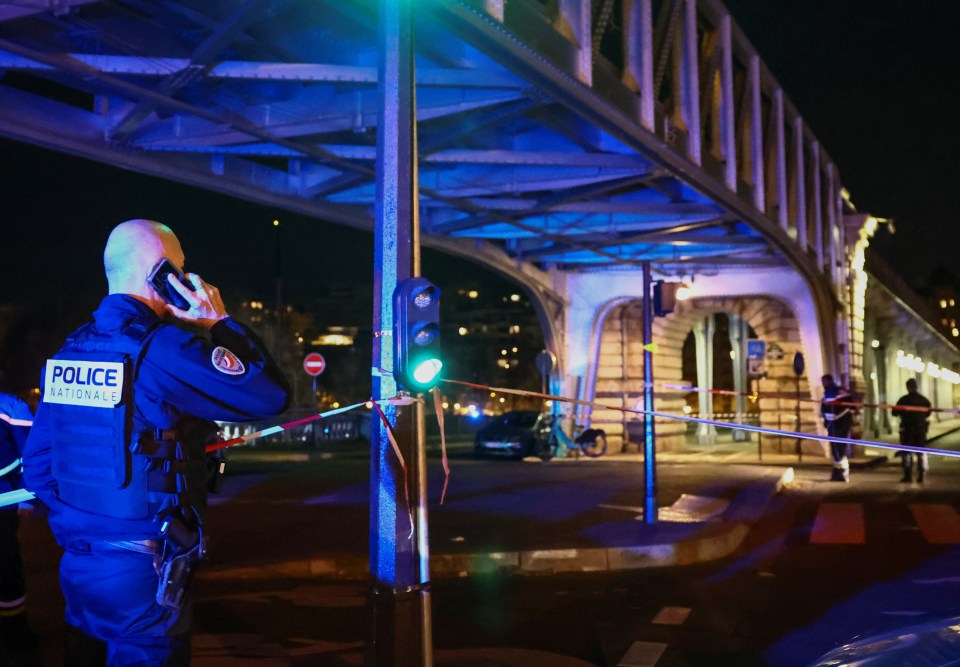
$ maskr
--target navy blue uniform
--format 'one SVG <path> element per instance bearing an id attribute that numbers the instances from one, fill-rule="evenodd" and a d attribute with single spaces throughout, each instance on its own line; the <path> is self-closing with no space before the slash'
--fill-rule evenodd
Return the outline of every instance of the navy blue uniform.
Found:
<path id="1" fill-rule="evenodd" d="M 928 427 L 928 418 L 932 405 L 929 400 L 914 389 L 900 398 L 895 405 L 925 408 L 927 410 L 895 410 L 894 414 L 900 419 L 899 436 L 901 444 L 922 447 L 926 444 Z M 918 474 L 918 481 L 923 483 L 929 466 L 927 453 L 900 451 L 897 456 L 900 456 L 904 475 L 902 481 L 907 482 L 912 481 L 912 471 L 914 458 L 917 462 Z"/>
<path id="2" fill-rule="evenodd" d="M 0 620 L 10 619 L 24 614 L 26 594 L 23 573 L 23 567 L 17 535 L 18 521 L 17 506 L 13 505 L 0 509 Z M 34 417 L 28 406 L 17 397 L 0 393 L 0 493 L 12 491 L 21 488 L 21 472 L 20 457 Z"/>
<path id="3" fill-rule="evenodd" d="M 835 383 L 831 383 L 824 388 L 824 397 L 821 409 L 825 427 L 828 435 L 840 438 L 849 438 L 853 420 L 853 411 L 851 405 L 838 405 L 838 403 L 851 403 L 853 399 L 849 392 Z M 849 481 L 849 475 L 848 444 L 831 442 L 830 446 L 833 463 L 831 481 Z"/>
<path id="4" fill-rule="evenodd" d="M 66 603 L 66 624 L 105 643 L 108 664 L 180 665 L 189 663 L 189 631 L 192 616 L 189 595 L 180 609 L 157 604 L 158 565 L 166 547 L 160 537 L 160 519 L 172 518 L 200 525 L 207 496 L 203 478 L 197 483 L 198 464 L 205 471 L 203 445 L 212 433 L 209 420 L 250 421 L 276 416 L 287 408 L 289 385 L 256 336 L 230 317 L 214 324 L 206 338 L 160 320 L 152 310 L 133 297 L 117 294 L 105 297 L 90 324 L 75 332 L 45 368 L 43 397 L 23 457 L 26 486 L 50 507 L 49 523 L 64 552 L 60 577 Z"/>

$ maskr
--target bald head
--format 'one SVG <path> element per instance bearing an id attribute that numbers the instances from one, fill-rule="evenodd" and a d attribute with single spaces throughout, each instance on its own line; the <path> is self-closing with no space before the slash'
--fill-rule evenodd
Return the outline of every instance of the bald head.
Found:
<path id="1" fill-rule="evenodd" d="M 121 223 L 115 227 L 108 238 L 104 252 L 104 266 L 110 294 L 126 294 L 137 297 L 152 304 L 160 298 L 147 281 L 147 276 L 154 266 L 164 257 L 168 258 L 178 269 L 183 270 L 184 255 L 177 237 L 167 226 L 157 222 L 141 219 L 134 219 Z M 157 306 L 162 310 L 162 300 Z"/>

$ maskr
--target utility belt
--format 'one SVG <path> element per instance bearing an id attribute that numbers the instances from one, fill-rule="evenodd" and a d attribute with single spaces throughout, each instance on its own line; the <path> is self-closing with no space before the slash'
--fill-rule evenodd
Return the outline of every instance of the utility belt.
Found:
<path id="1" fill-rule="evenodd" d="M 100 553 L 121 550 L 153 555 L 162 554 L 163 546 L 163 541 L 158 539 L 147 539 L 126 541 L 120 540 L 107 540 L 97 541 L 75 540 L 70 542 L 66 547 L 68 551 L 79 553 Z"/>
<path id="2" fill-rule="evenodd" d="M 162 606 L 179 610 L 183 605 L 185 594 L 197 565 L 207 554 L 207 544 L 202 522 L 194 509 L 196 523 L 185 520 L 179 511 L 162 515 L 160 523 L 160 532 L 163 537 L 161 554 L 157 567 L 159 579 L 155 601 Z M 207 490 L 213 494 L 221 491 L 226 463 L 220 451 L 214 456 L 207 458 L 206 466 L 208 475 Z M 155 439 L 160 442 L 179 441 L 180 434 L 173 430 L 156 430 Z"/>
<path id="3" fill-rule="evenodd" d="M 180 609 L 184 603 L 185 594 L 197 565 L 206 555 L 206 539 L 200 526 L 193 528 L 177 516 L 168 516 L 161 523 L 162 539 L 128 540 L 72 540 L 65 549 L 74 553 L 88 553 L 131 552 L 152 556 L 154 565 L 159 577 L 155 601 L 162 606 L 173 609 Z"/>
<path id="4" fill-rule="evenodd" d="M 844 417 L 851 414 L 851 410 L 848 408 L 837 414 L 827 413 L 823 413 L 823 418 L 826 422 L 830 422 L 835 421 Z"/>

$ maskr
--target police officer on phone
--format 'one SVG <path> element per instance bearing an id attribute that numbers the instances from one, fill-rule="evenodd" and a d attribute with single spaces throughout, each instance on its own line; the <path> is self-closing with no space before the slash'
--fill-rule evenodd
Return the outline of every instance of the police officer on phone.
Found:
<path id="1" fill-rule="evenodd" d="M 49 522 L 63 551 L 60 579 L 66 605 L 66 664 L 153 665 L 187 665 L 190 660 L 191 599 L 188 585 L 193 568 L 204 552 L 203 519 L 210 476 L 204 445 L 217 435 L 214 419 L 226 421 L 256 420 L 277 415 L 287 408 L 290 387 L 256 335 L 228 316 L 217 288 L 191 273 L 183 274 L 184 255 L 176 235 L 166 226 L 149 220 L 132 220 L 119 224 L 109 236 L 103 256 L 109 291 L 89 323 L 77 330 L 45 366 L 41 402 L 23 456 L 25 483 L 49 508 Z"/>

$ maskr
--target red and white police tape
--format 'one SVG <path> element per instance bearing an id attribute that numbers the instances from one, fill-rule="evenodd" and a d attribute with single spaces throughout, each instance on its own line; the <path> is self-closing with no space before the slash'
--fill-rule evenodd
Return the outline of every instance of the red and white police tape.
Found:
<path id="1" fill-rule="evenodd" d="M 551 394 L 445 379 L 441 382 L 482 390 L 553 401 L 669 420 L 676 420 L 792 438 L 865 446 L 887 450 L 915 452 L 960 459 L 960 452 L 929 447 L 922 447 L 832 436 L 708 419 L 699 417 L 611 405 L 593 401 L 587 401 Z M 386 425 L 389 440 L 406 476 L 406 465 L 394 435 L 380 405 L 406 405 L 417 399 L 402 396 L 388 399 L 360 402 L 268 428 L 236 438 L 208 445 L 205 451 L 210 452 L 242 444 L 312 422 L 354 410 L 364 406 L 374 407 Z M 434 399 L 441 428 L 442 460 L 446 476 L 441 501 L 445 498 L 450 471 L 447 459 L 443 425 L 443 412 L 438 392 L 434 389 Z M 25 489 L 21 489 L 0 494 L 0 507 L 31 500 L 36 496 Z M 717 393 L 736 393 L 725 390 L 711 390 L 679 385 L 660 385 L 690 391 L 707 391 Z M 893 410 L 894 406 L 857 403 L 852 405 L 867 407 L 887 407 Z M 956 413 L 960 410 L 939 410 Z"/>

